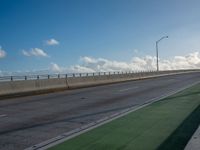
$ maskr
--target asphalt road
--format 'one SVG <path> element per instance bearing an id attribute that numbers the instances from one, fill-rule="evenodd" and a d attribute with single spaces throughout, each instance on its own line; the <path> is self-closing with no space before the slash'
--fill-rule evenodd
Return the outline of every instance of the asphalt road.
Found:
<path id="1" fill-rule="evenodd" d="M 48 94 L 3 100 L 0 101 L 0 150 L 20 150 L 49 139 L 76 128 L 122 110 L 128 107 L 140 105 L 154 98 L 160 97 L 160 96 L 180 89 L 187 86 L 187 85 L 195 83 L 200 80 L 200 73 L 187 73 L 189 74 L 174 75 L 155 78 L 125 82 L 101 86 L 79 89 Z"/>

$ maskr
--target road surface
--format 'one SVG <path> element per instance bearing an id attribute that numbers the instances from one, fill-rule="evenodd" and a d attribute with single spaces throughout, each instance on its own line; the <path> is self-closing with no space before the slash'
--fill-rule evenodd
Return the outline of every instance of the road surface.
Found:
<path id="1" fill-rule="evenodd" d="M 89 123 L 127 108 L 128 107 L 140 105 L 152 99 L 180 89 L 194 83 L 198 82 L 200 79 L 200 73 L 186 73 L 188 74 L 173 75 L 141 80 L 125 82 L 101 86 L 79 89 L 59 92 L 55 93 L 32 96 L 10 99 L 0 100 L 0 150 L 20 150 L 32 146 L 41 142 L 57 136 L 63 133 Z"/>

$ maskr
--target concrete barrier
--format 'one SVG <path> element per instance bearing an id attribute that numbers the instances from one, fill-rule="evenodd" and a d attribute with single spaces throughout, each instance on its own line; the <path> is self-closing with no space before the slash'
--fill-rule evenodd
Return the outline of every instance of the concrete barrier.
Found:
<path id="1" fill-rule="evenodd" d="M 28 92 L 35 92 L 47 90 L 56 89 L 66 88 L 66 79 L 62 79 L 64 78 L 60 79 L 49 79 L 35 80 L 17 81 L 11 81 L 1 82 L 0 85 L 0 96 L 7 95 L 18 94 Z"/>
<path id="2" fill-rule="evenodd" d="M 174 71 L 170 71 L 150 72 L 128 73 L 124 73 L 118 74 L 119 73 L 114 74 L 104 75 L 89 76 L 79 77 L 68 77 L 64 78 L 46 79 L 33 80 L 15 81 L 10 81 L 0 82 L 0 96 L 13 95 L 19 95 L 25 93 L 37 92 L 41 93 L 41 92 L 59 89 L 69 89 L 85 87 L 98 85 L 107 84 L 125 81 L 141 79 L 160 76 L 174 74 L 183 73 L 196 72 L 200 70 L 176 70 Z"/>

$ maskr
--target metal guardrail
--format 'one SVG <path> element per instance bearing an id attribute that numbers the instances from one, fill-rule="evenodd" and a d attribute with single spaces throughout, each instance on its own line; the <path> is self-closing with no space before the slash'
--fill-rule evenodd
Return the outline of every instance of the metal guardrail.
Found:
<path id="1" fill-rule="evenodd" d="M 190 70 L 172 70 L 160 71 L 158 72 L 154 70 L 144 71 L 133 71 L 119 72 L 121 71 L 113 72 L 102 72 L 84 73 L 76 73 L 58 74 L 52 74 L 34 75 L 28 75 L 10 76 L 0 76 L 0 82 L 9 81 L 15 81 L 32 80 L 49 79 L 63 78 L 74 77 L 79 77 L 96 76 L 110 75 L 114 75 L 119 74 L 119 75 L 128 74 L 135 74 L 152 73 L 159 74 L 169 72 L 173 73 L 178 72 L 196 71 L 200 71 L 200 70 L 196 69 Z"/>
<path id="2" fill-rule="evenodd" d="M 150 72 L 156 72 L 154 71 L 135 71 L 121 72 L 117 71 L 119 72 L 101 72 L 85 73 L 75 73 L 59 74 L 55 74 L 33 75 L 21 75 L 17 76 L 13 75 L 9 76 L 0 76 L 0 82 L 5 81 L 14 81 L 31 80 L 48 79 L 62 78 L 73 77 L 78 77 L 95 76 L 111 75 L 120 74 L 131 74 L 135 73 L 135 74 L 139 73 Z"/>

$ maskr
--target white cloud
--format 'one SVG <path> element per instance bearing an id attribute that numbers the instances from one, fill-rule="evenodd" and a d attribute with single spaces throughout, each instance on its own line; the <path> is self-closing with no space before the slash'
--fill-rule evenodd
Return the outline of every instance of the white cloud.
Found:
<path id="1" fill-rule="evenodd" d="M 81 64 L 75 65 L 68 67 L 60 67 L 59 65 L 55 64 L 51 64 L 50 70 L 57 73 L 69 73 L 75 72 L 73 73 L 98 72 L 103 72 L 130 71 L 138 71 L 145 70 L 143 71 L 152 70 L 156 70 L 156 57 L 154 56 L 137 57 L 133 57 L 130 61 L 126 62 L 110 60 L 101 58 L 94 58 L 86 56 L 87 57 L 82 57 L 80 58 Z M 159 60 L 159 64 L 160 70 L 165 70 L 186 69 L 200 69 L 200 56 L 199 52 L 195 52 L 189 54 L 185 56 L 176 56 L 170 59 L 161 59 Z"/>
<path id="2" fill-rule="evenodd" d="M 26 56 L 30 56 L 43 57 L 49 57 L 47 53 L 44 52 L 44 50 L 37 48 L 32 48 L 32 49 L 28 51 L 24 50 L 22 50 L 22 54 Z"/>
<path id="3" fill-rule="evenodd" d="M 26 56 L 31 56 L 30 52 L 24 51 L 26 50 L 22 50 L 22 54 Z"/>
<path id="4" fill-rule="evenodd" d="M 80 65 L 75 65 L 68 68 L 69 67 L 62 67 L 55 63 L 51 63 L 49 70 L 50 68 L 50 72 L 57 73 L 80 73 L 89 72 L 87 73 L 91 72 L 95 72 L 91 69 Z"/>
<path id="5" fill-rule="evenodd" d="M 0 45 L 0 59 L 6 57 L 6 53 L 5 50 L 4 51 Z"/>
<path id="6" fill-rule="evenodd" d="M 47 45 L 51 46 L 55 45 L 59 45 L 59 42 L 55 39 L 52 38 L 52 39 L 47 40 L 46 43 Z"/>
<path id="7" fill-rule="evenodd" d="M 154 56 L 134 57 L 130 60 L 126 62 L 120 61 L 110 60 L 102 58 L 95 58 L 86 56 L 80 58 L 80 64 L 73 65 L 68 67 L 61 66 L 55 63 L 51 63 L 50 67 L 48 69 L 40 70 L 25 71 L 13 72 L 6 72 L 2 70 L 0 71 L 0 75 L 22 75 L 39 74 L 66 73 L 81 73 L 102 72 L 114 72 L 121 71 L 141 71 L 156 70 L 156 57 Z M 160 59 L 159 62 L 160 70 L 166 70 L 187 69 L 200 69 L 200 53 L 198 52 L 194 52 L 184 56 L 176 56 L 170 59 Z M 24 55 L 32 56 L 33 55 L 31 51 L 24 51 Z"/>
<path id="8" fill-rule="evenodd" d="M 50 70 L 54 72 L 58 72 L 56 73 L 61 72 L 62 72 L 63 68 L 62 68 L 55 63 L 51 63 Z"/>
<path id="9" fill-rule="evenodd" d="M 0 70 L 0 76 L 20 76 L 35 75 L 45 75 L 53 73 L 52 71 L 51 73 L 49 69 L 43 69 L 41 70 L 31 70 L 21 71 L 23 70 L 14 71 L 10 72 L 12 71 L 4 71 Z"/>
<path id="10" fill-rule="evenodd" d="M 68 69 L 65 71 L 72 73 L 89 73 L 94 72 L 94 70 L 90 68 L 79 65 L 74 65 L 76 66 L 72 66 Z"/>

